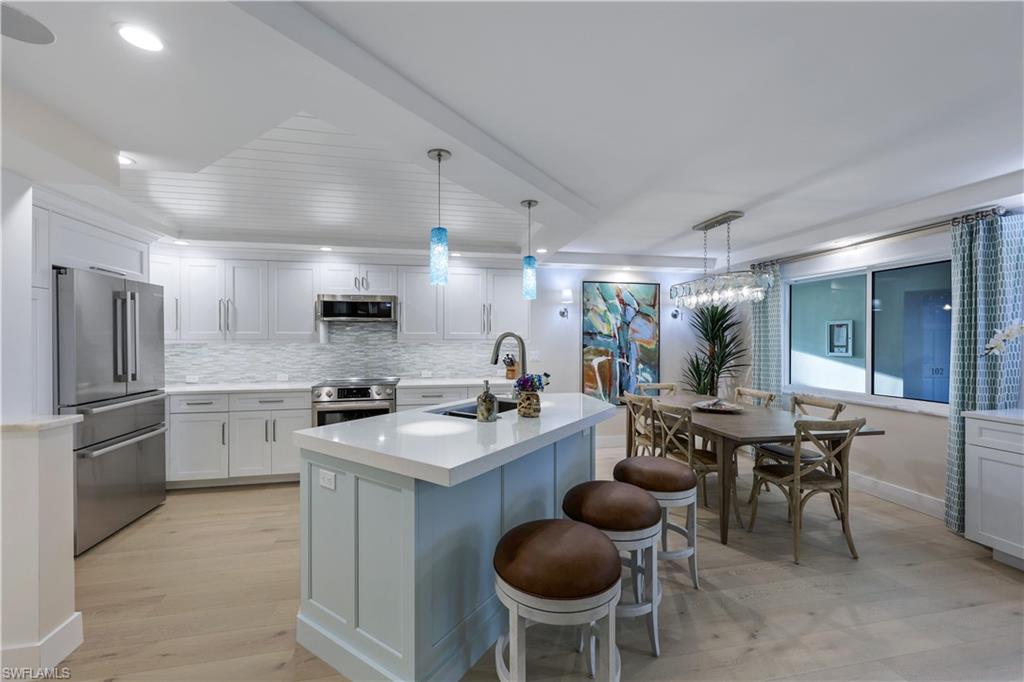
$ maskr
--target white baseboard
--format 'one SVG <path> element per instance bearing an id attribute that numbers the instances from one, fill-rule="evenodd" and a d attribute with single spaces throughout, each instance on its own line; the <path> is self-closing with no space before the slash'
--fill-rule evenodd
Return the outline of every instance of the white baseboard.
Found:
<path id="1" fill-rule="evenodd" d="M 599 448 L 614 448 L 618 447 L 625 448 L 626 444 L 626 438 L 625 434 L 620 434 L 618 435 L 605 435 L 596 437 L 596 446 Z"/>
<path id="2" fill-rule="evenodd" d="M 855 489 L 865 492 L 879 498 L 920 512 L 938 519 L 944 519 L 944 500 L 893 484 L 869 477 L 852 471 L 850 477 L 851 486 Z"/>
<path id="3" fill-rule="evenodd" d="M 53 668 L 70 655 L 83 641 L 83 632 L 82 613 L 76 611 L 63 623 L 57 627 L 38 642 L 31 644 L 3 648 L 2 655 L 4 668 L 28 668 L 32 669 Z"/>
<path id="4" fill-rule="evenodd" d="M 202 479 L 171 481 L 165 482 L 165 489 L 172 490 L 198 488 L 223 487 L 280 483 L 299 481 L 299 473 L 283 474 L 211 479 Z"/>

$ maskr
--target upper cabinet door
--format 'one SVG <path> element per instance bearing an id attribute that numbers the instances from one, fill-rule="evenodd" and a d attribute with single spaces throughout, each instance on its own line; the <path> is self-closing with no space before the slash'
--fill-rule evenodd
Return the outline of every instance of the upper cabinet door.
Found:
<path id="1" fill-rule="evenodd" d="M 488 312 L 488 337 L 493 338 L 506 331 L 513 331 L 525 339 L 530 337 L 530 301 L 524 299 L 522 293 L 522 272 L 518 270 L 489 270 L 487 279 L 489 307 Z"/>
<path id="2" fill-rule="evenodd" d="M 317 340 L 315 313 L 315 301 L 320 289 L 319 266 L 314 263 L 284 262 L 270 262 L 270 338 L 276 340 L 299 341 L 313 341 Z"/>
<path id="3" fill-rule="evenodd" d="M 397 266 L 379 265 L 360 265 L 359 270 L 359 293 L 377 295 L 395 295 L 397 291 L 397 274 L 398 270 Z"/>
<path id="4" fill-rule="evenodd" d="M 400 267 L 398 271 L 399 339 L 406 340 L 434 340 L 443 338 L 443 312 L 442 287 L 431 285 L 429 268 L 419 267 Z"/>
<path id="5" fill-rule="evenodd" d="M 46 209 L 33 205 L 32 232 L 32 286 L 50 288 L 51 284 L 51 274 L 49 244 L 49 224 L 50 212 Z"/>
<path id="6" fill-rule="evenodd" d="M 444 288 L 444 338 L 449 339 L 473 340 L 487 338 L 486 314 L 487 275 L 485 270 L 467 270 L 450 270 L 448 283 Z"/>
<path id="7" fill-rule="evenodd" d="M 323 263 L 319 265 L 321 276 L 321 290 L 316 293 L 343 295 L 360 293 L 359 288 L 360 271 L 358 264 L 344 263 Z"/>
<path id="8" fill-rule="evenodd" d="M 225 278 L 223 261 L 210 259 L 195 259 L 187 258 L 181 260 L 180 273 L 181 283 L 180 338 L 184 340 L 220 340 L 224 338 L 225 331 L 224 310 L 224 290 Z"/>
<path id="9" fill-rule="evenodd" d="M 164 338 L 168 340 L 175 340 L 180 337 L 181 319 L 181 310 L 180 263 L 179 258 L 172 256 L 152 255 L 150 259 L 150 282 L 163 287 L 164 297 Z"/>
<path id="10" fill-rule="evenodd" d="M 237 260 L 225 262 L 225 331 L 229 339 L 238 340 L 264 340 L 268 338 L 268 264 L 264 261 Z"/>

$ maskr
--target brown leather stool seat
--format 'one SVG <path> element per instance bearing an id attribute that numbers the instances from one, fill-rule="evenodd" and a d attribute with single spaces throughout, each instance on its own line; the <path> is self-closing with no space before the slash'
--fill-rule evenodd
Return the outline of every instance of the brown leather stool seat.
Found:
<path id="1" fill-rule="evenodd" d="M 661 509 L 657 501 L 646 491 L 634 485 L 617 481 L 590 481 L 576 485 L 568 491 L 563 499 L 563 512 L 572 520 L 579 521 L 606 531 L 633 531 L 651 527 L 660 522 L 662 517 Z"/>
<path id="2" fill-rule="evenodd" d="M 663 457 L 647 457 L 642 456 L 623 459 L 616 464 L 613 471 L 614 480 L 635 485 L 647 491 L 668 493 L 681 492 L 695 488 L 697 484 L 696 474 L 689 466 L 681 462 Z"/>
<path id="3" fill-rule="evenodd" d="M 511 587 L 535 596 L 550 599 L 577 599 L 602 593 L 620 581 L 621 567 L 619 553 L 609 538 L 599 530 L 585 524 L 563 519 L 544 519 L 525 523 L 513 528 L 502 537 L 496 548 L 493 561 L 494 568 L 499 577 Z"/>

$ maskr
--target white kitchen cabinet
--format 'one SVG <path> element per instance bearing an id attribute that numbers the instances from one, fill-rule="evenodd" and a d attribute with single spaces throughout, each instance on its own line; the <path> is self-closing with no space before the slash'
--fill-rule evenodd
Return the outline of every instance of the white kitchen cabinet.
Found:
<path id="1" fill-rule="evenodd" d="M 181 302 L 180 307 L 180 339 L 194 341 L 220 340 L 224 338 L 224 262 L 216 259 L 205 259 L 185 258 L 180 261 Z"/>
<path id="2" fill-rule="evenodd" d="M 992 548 L 994 558 L 1024 570 L 1024 410 L 1017 410 L 969 412 L 965 414 L 965 534 L 967 538 Z"/>
<path id="3" fill-rule="evenodd" d="M 528 340 L 530 334 L 530 301 L 523 298 L 522 291 L 522 270 L 487 270 L 487 301 L 488 309 L 487 338 L 494 338 L 506 331 L 513 331 Z"/>
<path id="4" fill-rule="evenodd" d="M 33 205 L 32 232 L 32 283 L 34 287 L 50 288 L 51 274 L 49 243 L 49 224 L 50 212 L 46 209 Z"/>
<path id="5" fill-rule="evenodd" d="M 332 263 L 320 263 L 321 287 L 317 293 L 342 295 L 359 293 L 359 265 L 351 263 Z"/>
<path id="6" fill-rule="evenodd" d="M 52 264 L 110 273 L 141 281 L 148 281 L 149 245 L 52 210 L 49 213 L 49 259 Z"/>
<path id="7" fill-rule="evenodd" d="M 168 340 L 175 340 L 180 337 L 181 319 L 180 259 L 174 256 L 153 255 L 150 259 L 150 282 L 163 287 L 164 293 L 164 338 Z"/>
<path id="8" fill-rule="evenodd" d="M 53 342 L 52 293 L 50 289 L 33 286 L 31 290 L 32 353 L 33 373 L 35 380 L 33 391 L 33 407 L 36 414 L 47 415 L 55 411 L 53 400 Z"/>
<path id="9" fill-rule="evenodd" d="M 398 272 L 398 289 L 399 321 L 398 336 L 400 340 L 413 340 L 418 341 L 443 339 L 444 332 L 443 287 L 431 285 L 429 268 L 421 267 L 399 267 Z"/>
<path id="10" fill-rule="evenodd" d="M 477 340 L 487 338 L 487 296 L 488 274 L 484 269 L 453 269 L 449 271 L 448 284 L 443 288 L 444 306 L 444 338 L 451 340 Z"/>
<path id="11" fill-rule="evenodd" d="M 398 268 L 394 266 L 382 265 L 359 265 L 359 289 L 358 293 L 374 295 L 395 295 L 397 291 Z"/>
<path id="12" fill-rule="evenodd" d="M 167 481 L 226 478 L 229 472 L 228 413 L 224 412 L 171 414 L 169 423 L 167 469 Z"/>
<path id="13" fill-rule="evenodd" d="M 270 294 L 270 338 L 274 340 L 291 341 L 317 341 L 317 332 L 315 314 L 315 301 L 320 288 L 319 266 L 314 263 L 288 262 L 271 262 L 269 266 Z"/>
<path id="14" fill-rule="evenodd" d="M 242 260 L 229 260 L 224 262 L 225 280 L 225 333 L 227 338 L 233 340 L 264 340 L 268 338 L 268 264 L 264 261 Z"/>
<path id="15" fill-rule="evenodd" d="M 228 475 L 232 477 L 266 475 L 271 473 L 271 456 L 272 452 L 271 433 L 271 423 L 273 416 L 272 411 L 255 411 L 251 412 L 230 412 L 230 441 Z"/>
<path id="16" fill-rule="evenodd" d="M 271 433 L 272 446 L 271 465 L 271 474 L 290 474 L 299 472 L 301 459 L 300 450 L 293 442 L 292 433 L 297 430 L 311 428 L 311 409 L 303 410 L 276 410 L 272 412 Z"/>

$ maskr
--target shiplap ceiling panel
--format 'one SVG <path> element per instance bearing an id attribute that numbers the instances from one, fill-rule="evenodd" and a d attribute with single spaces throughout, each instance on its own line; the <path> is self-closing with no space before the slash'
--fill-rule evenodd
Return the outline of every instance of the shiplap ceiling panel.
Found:
<path id="1" fill-rule="evenodd" d="M 168 218 L 180 227 L 180 237 L 251 240 L 290 239 L 304 243 L 412 248 L 425 248 L 429 230 L 437 221 L 437 176 L 427 168 L 394 157 L 384 148 L 347 131 L 339 130 L 313 116 L 298 114 L 197 173 L 123 168 L 120 195 Z M 451 249 L 516 253 L 525 239 L 525 215 L 445 180 L 442 167 L 442 223 L 449 228 Z"/>

